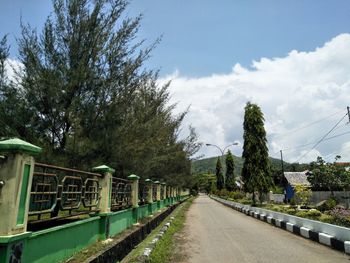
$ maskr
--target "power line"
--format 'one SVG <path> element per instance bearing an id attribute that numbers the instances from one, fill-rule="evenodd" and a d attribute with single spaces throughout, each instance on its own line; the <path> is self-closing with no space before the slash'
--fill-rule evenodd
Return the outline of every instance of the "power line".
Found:
<path id="1" fill-rule="evenodd" d="M 312 143 L 302 144 L 304 145 L 299 145 L 295 147 L 291 148 L 292 147 L 283 149 L 281 150 L 285 151 L 294 151 L 301 148 L 315 144 L 317 142 L 310 142 Z M 350 133 L 350 131 L 346 132 L 338 134 L 337 134 L 333 136 L 325 138 L 323 141 L 327 141 L 335 138 L 340 137 L 342 136 Z M 279 153 L 277 152 L 279 151 L 275 152 L 275 153 Z M 336 130 L 335 128 L 334 130 Z"/>
<path id="2" fill-rule="evenodd" d="M 316 143 L 310 150 L 305 153 L 300 157 L 298 158 L 296 162 L 298 162 L 314 149 L 318 145 L 332 132 L 341 122 L 348 114 L 348 112 L 331 128 L 320 140 L 319 139 Z"/>
<path id="3" fill-rule="evenodd" d="M 280 135 L 276 135 L 282 137 L 283 137 L 299 131 L 314 125 L 323 121 L 340 113 L 341 112 L 343 112 L 343 110 L 341 110 L 322 118 L 305 125 L 292 130 L 286 132 L 286 133 Z"/>

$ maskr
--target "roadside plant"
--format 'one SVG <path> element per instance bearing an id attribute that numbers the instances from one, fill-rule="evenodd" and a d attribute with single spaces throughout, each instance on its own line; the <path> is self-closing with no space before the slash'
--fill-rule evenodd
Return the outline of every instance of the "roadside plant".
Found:
<path id="1" fill-rule="evenodd" d="M 256 192 L 258 192 L 260 197 L 262 197 L 264 192 L 266 194 L 273 185 L 273 180 L 272 180 L 270 164 L 268 157 L 268 151 L 266 133 L 264 126 L 264 116 L 259 106 L 250 102 L 246 103 L 243 126 L 244 132 L 243 136 L 244 141 L 242 157 L 244 158 L 244 162 L 241 175 L 244 185 L 244 190 L 247 192 L 252 193 L 253 205 L 256 205 Z M 262 202 L 261 198 L 260 202 Z"/>
<path id="2" fill-rule="evenodd" d="M 226 176 L 225 184 L 226 188 L 228 191 L 232 191 L 236 188 L 235 184 L 234 169 L 234 162 L 232 154 L 230 150 L 228 150 L 225 161 L 226 163 Z"/>
<path id="3" fill-rule="evenodd" d="M 295 189 L 296 198 L 300 205 L 303 206 L 307 206 L 312 195 L 312 191 L 307 187 L 303 185 L 297 185 L 293 188 Z"/>
<path id="4" fill-rule="evenodd" d="M 224 183 L 224 177 L 222 171 L 222 167 L 220 159 L 220 158 L 219 156 L 217 162 L 216 166 L 216 170 L 217 184 L 217 188 L 218 190 L 222 190 L 223 189 L 225 184 Z"/>

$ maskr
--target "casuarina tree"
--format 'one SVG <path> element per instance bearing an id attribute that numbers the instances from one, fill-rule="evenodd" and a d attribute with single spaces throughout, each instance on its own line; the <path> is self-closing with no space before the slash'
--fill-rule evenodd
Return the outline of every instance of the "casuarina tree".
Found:
<path id="1" fill-rule="evenodd" d="M 242 179 L 244 183 L 244 191 L 253 193 L 253 204 L 256 204 L 256 197 L 255 192 L 258 192 L 261 198 L 263 193 L 267 192 L 273 183 L 272 180 L 268 155 L 266 132 L 264 126 L 264 118 L 260 108 L 258 105 L 248 102 L 245 108 L 244 123 L 243 122 L 244 134 L 244 141 L 242 158 L 244 158 L 244 162 L 242 170 Z"/>
<path id="2" fill-rule="evenodd" d="M 226 156 L 226 176 L 225 185 L 227 190 L 229 191 L 233 191 L 235 187 L 234 169 L 234 162 L 233 157 L 229 149 L 228 152 Z"/>
<path id="3" fill-rule="evenodd" d="M 217 188 L 218 190 L 222 190 L 223 189 L 225 185 L 224 178 L 222 171 L 222 167 L 220 159 L 220 158 L 219 156 L 216 164 L 216 170 L 217 184 Z"/>

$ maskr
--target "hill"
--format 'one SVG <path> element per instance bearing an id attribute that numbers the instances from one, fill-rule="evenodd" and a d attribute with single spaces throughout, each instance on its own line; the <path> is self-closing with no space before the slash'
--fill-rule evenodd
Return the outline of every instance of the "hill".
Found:
<path id="1" fill-rule="evenodd" d="M 215 170 L 217 159 L 217 157 L 210 157 L 212 158 L 208 158 L 192 161 L 191 171 L 196 174 L 203 173 L 214 173 L 215 175 Z M 240 176 L 243 165 L 243 160 L 241 157 L 233 156 L 234 159 L 235 169 L 234 171 L 235 175 Z M 277 170 L 281 170 L 281 162 L 280 160 L 275 158 L 269 157 L 273 169 Z M 223 169 L 224 171 L 226 168 L 225 161 L 226 155 L 221 157 L 220 158 L 222 163 Z M 290 164 L 285 162 L 284 162 L 285 167 L 286 166 Z"/>

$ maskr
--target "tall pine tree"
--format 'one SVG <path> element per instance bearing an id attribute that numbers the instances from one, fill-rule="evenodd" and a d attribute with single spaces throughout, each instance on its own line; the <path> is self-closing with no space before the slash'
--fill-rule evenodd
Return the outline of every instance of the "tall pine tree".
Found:
<path id="1" fill-rule="evenodd" d="M 234 162 L 232 154 L 230 150 L 228 150 L 228 152 L 226 156 L 226 176 L 225 185 L 227 190 L 229 191 L 233 191 L 235 188 L 234 168 Z"/>
<path id="2" fill-rule="evenodd" d="M 244 134 L 244 141 L 242 158 L 244 158 L 244 162 L 242 170 L 242 179 L 244 183 L 244 191 L 253 193 L 253 204 L 256 204 L 256 197 L 255 192 L 258 192 L 261 198 L 263 193 L 268 191 L 273 184 L 271 176 L 270 166 L 268 156 L 268 152 L 266 134 L 264 126 L 264 118 L 260 108 L 258 105 L 248 102 L 245 108 L 244 123 L 243 122 Z"/>
<path id="3" fill-rule="evenodd" d="M 224 177 L 222 171 L 222 167 L 221 163 L 220 158 L 219 156 L 216 164 L 216 170 L 217 184 L 217 188 L 218 190 L 222 190 L 225 186 Z"/>

